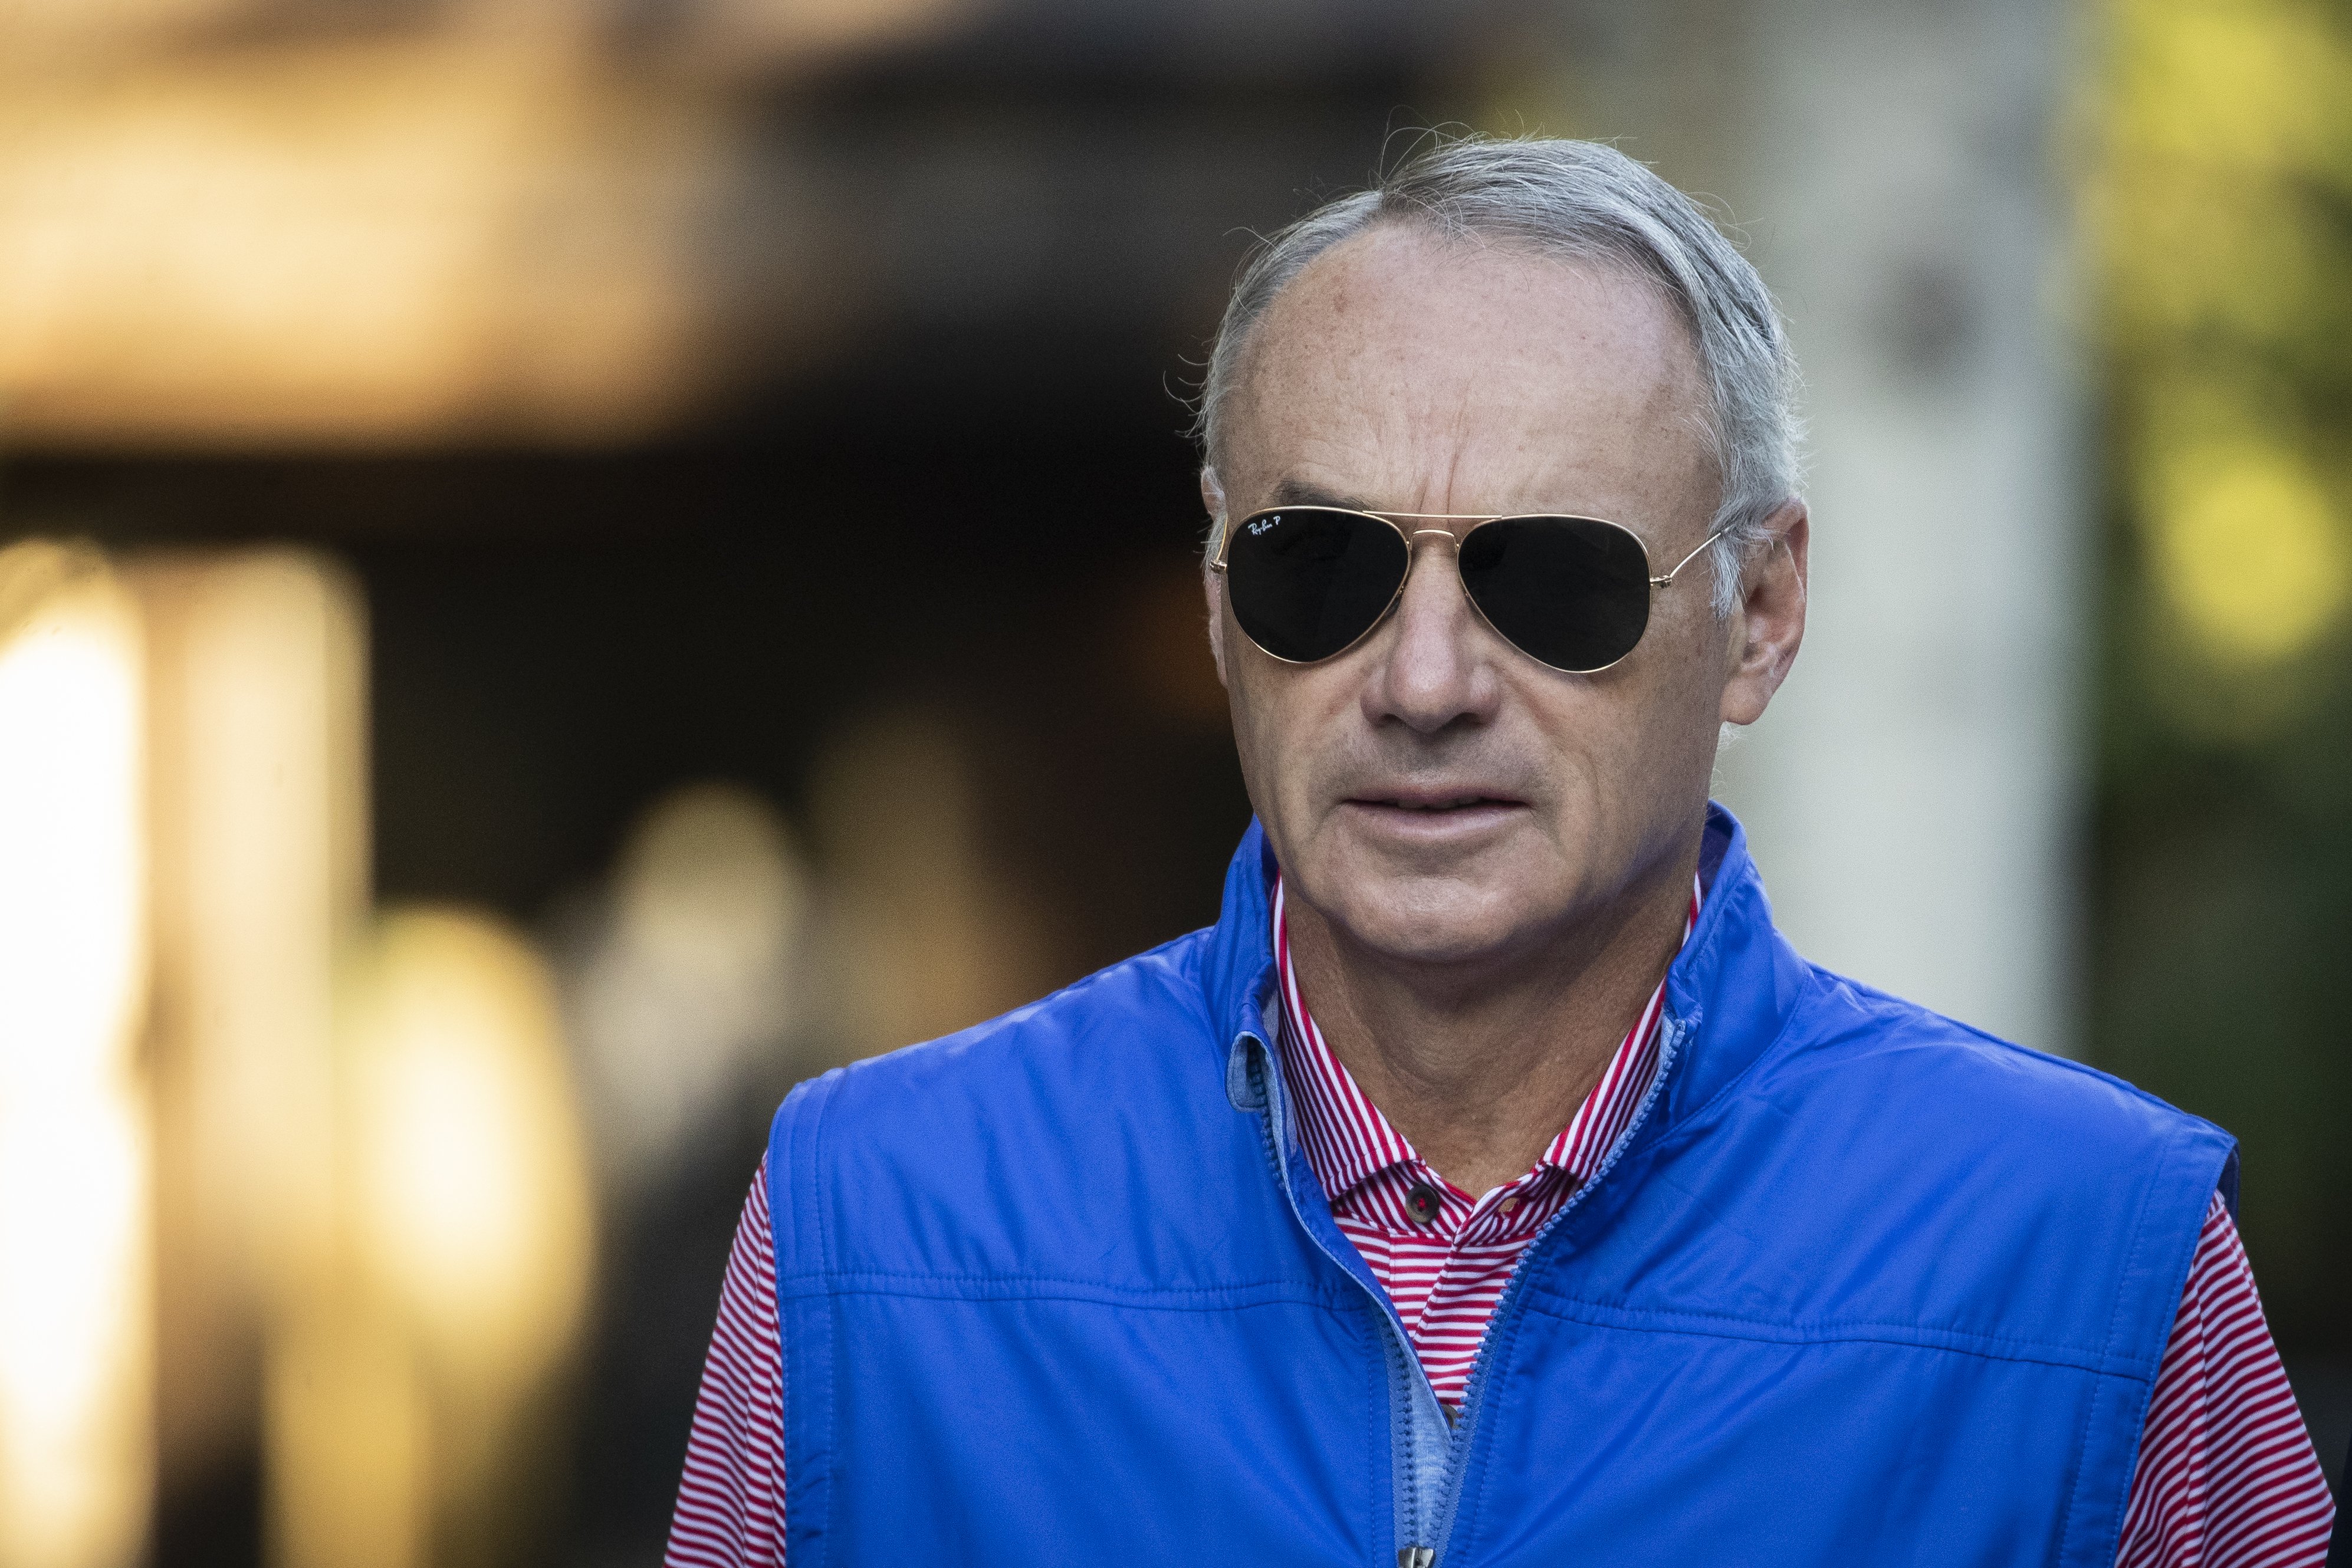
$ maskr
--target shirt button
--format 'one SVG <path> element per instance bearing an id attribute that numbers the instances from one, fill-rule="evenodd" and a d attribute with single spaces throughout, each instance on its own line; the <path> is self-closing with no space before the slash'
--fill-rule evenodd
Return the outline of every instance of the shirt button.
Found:
<path id="1" fill-rule="evenodd" d="M 1442 1199 L 1435 1188 L 1426 1184 L 1417 1184 L 1410 1189 L 1405 1197 L 1405 1206 L 1410 1216 L 1415 1222 L 1426 1225 L 1436 1219 L 1442 1208 Z"/>

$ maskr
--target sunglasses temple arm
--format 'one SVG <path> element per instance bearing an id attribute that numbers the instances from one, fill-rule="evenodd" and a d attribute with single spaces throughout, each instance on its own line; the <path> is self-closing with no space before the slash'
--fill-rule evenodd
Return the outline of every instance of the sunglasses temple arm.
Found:
<path id="1" fill-rule="evenodd" d="M 1665 575 L 1649 579 L 1652 586 L 1661 588 L 1669 587 L 1682 570 L 1718 540 L 1733 530 L 1737 525 L 1727 525 L 1717 530 L 1678 562 Z"/>

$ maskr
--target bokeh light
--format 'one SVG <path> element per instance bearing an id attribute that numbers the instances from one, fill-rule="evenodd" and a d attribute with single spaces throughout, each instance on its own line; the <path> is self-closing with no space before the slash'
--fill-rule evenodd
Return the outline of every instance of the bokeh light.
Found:
<path id="1" fill-rule="evenodd" d="M 1035 911 L 985 849 L 972 745 L 953 720 L 938 711 L 907 708 L 873 714 L 834 739 L 817 763 L 812 793 L 814 835 L 829 880 L 822 964 L 832 1021 L 847 1057 L 862 1057 L 946 1033 L 1026 1002 L 1051 984 L 1053 971 Z"/>
<path id="2" fill-rule="evenodd" d="M 545 1374 L 579 1328 L 593 1230 L 583 1155 L 550 977 L 541 958 L 497 923 L 459 912 L 413 909 L 388 915 L 351 988 L 345 1054 L 362 1249 L 387 1293 L 412 1312 L 425 1344 L 463 1381 L 520 1388 Z"/>
<path id="3" fill-rule="evenodd" d="M 12 81 L 0 95 L 0 294 L 9 298 L 11 329 L 0 335 L 0 382 L 13 427 L 57 440 L 236 443 L 264 430 L 303 443 L 351 444 L 478 428 L 557 438 L 609 438 L 666 419 L 726 361 L 722 345 L 708 341 L 683 239 L 726 185 L 725 124 L 713 104 L 615 84 L 560 52 L 410 42 L 278 47 L 193 63 L 137 63 L 101 76 Z"/>
<path id="4" fill-rule="evenodd" d="M 149 1416 L 152 1348 L 146 1105 L 131 1048 L 144 987 L 144 841 L 140 638 L 132 603 L 100 559 L 89 551 L 30 542 L 0 550 L 0 1563 L 11 1568 L 119 1568 L 136 1560 L 145 1538 L 153 1449 Z"/>
<path id="5" fill-rule="evenodd" d="M 647 809 L 623 844 L 599 924 L 573 956 L 566 1000 L 597 1131 L 596 1154 L 616 1192 L 626 1196 L 659 1176 L 750 1082 L 799 1025 L 804 1006 L 799 960 L 813 894 L 797 838 L 770 802 L 742 786 L 704 782 L 673 790 Z"/>
<path id="6" fill-rule="evenodd" d="M 2226 664 L 2268 664 L 2303 652 L 2338 622 L 2352 581 L 2352 542 L 2320 482 L 2294 455 L 2273 446 L 2195 447 L 2168 462 L 2150 500 L 2158 580 L 2203 649 Z"/>
<path id="7" fill-rule="evenodd" d="M 2297 0 L 2113 0 L 2086 203 L 2103 269 L 2104 335 L 2112 367 L 2114 437 L 2139 559 L 2124 664 L 2172 687 L 2160 649 L 2169 624 L 2185 630 L 2189 652 L 2222 687 L 2175 707 L 2181 724 L 2213 731 L 2214 711 L 2239 702 L 2228 683 L 2269 678 L 2280 664 L 2322 653 L 2340 627 L 2352 542 L 2347 446 L 2330 419 L 2352 361 L 2352 243 L 2340 214 L 2352 192 L 2352 51 L 2341 17 Z M 2273 731 L 2320 699 L 2325 685 L 2303 680 L 2254 702 Z"/>

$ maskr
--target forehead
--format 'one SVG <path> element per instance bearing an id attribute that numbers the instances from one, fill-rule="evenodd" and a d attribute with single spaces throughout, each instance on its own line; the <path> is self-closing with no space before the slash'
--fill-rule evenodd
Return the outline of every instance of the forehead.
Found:
<path id="1" fill-rule="evenodd" d="M 1656 287 L 1614 266 L 1557 260 L 1516 246 L 1452 240 L 1392 225 L 1369 230 L 1318 257 L 1285 288 L 1258 323 L 1226 421 L 1223 479 L 1237 505 L 1260 505 L 1276 486 L 1308 486 L 1381 509 L 1470 512 L 1569 508 L 1659 523 L 1695 502 L 1711 506 L 1713 472 L 1704 432 L 1704 392 L 1687 328 Z"/>

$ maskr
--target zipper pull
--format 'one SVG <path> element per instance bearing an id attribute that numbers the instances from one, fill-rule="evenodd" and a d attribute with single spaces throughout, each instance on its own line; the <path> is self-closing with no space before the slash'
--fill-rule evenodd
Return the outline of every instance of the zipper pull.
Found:
<path id="1" fill-rule="evenodd" d="M 1433 1548 L 1423 1546 L 1407 1546 L 1398 1550 L 1397 1558 L 1398 1568 L 1433 1568 L 1435 1556 Z"/>

